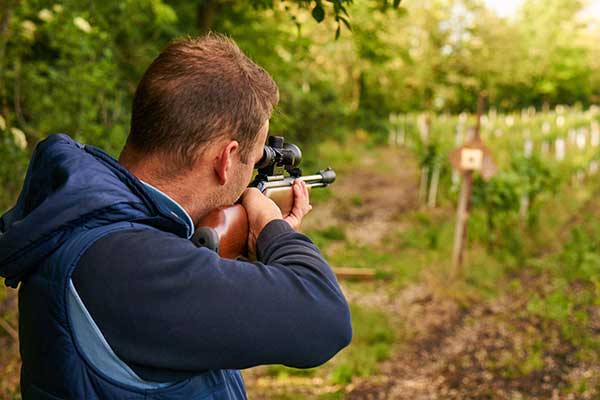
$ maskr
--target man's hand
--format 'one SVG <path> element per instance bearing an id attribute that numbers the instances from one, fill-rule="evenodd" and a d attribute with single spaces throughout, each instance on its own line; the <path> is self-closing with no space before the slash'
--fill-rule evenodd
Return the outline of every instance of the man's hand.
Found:
<path id="1" fill-rule="evenodd" d="M 248 217 L 249 224 L 248 247 L 248 253 L 251 258 L 254 258 L 256 251 L 256 241 L 260 233 L 267 224 L 273 220 L 278 219 L 284 219 L 294 229 L 298 229 L 303 218 L 312 208 L 309 202 L 309 191 L 304 181 L 296 180 L 293 185 L 294 203 L 291 212 L 284 218 L 278 206 L 270 199 L 264 195 L 256 188 L 250 188 L 246 189 L 241 198 L 241 203 L 246 210 Z"/>
<path id="2" fill-rule="evenodd" d="M 291 211 L 284 219 L 291 225 L 293 229 L 298 230 L 301 222 L 303 218 L 313 207 L 309 204 L 309 193 L 308 188 L 305 182 L 300 180 L 295 180 L 293 187 L 294 199 L 294 203 L 293 207 Z"/>
<path id="3" fill-rule="evenodd" d="M 260 233 L 267 224 L 273 220 L 278 219 L 283 219 L 281 211 L 277 205 L 270 199 L 264 195 L 256 188 L 247 188 L 242 195 L 241 203 L 246 210 L 248 217 L 249 226 L 248 245 L 248 253 L 251 258 L 255 258 L 256 250 L 256 241 Z"/>

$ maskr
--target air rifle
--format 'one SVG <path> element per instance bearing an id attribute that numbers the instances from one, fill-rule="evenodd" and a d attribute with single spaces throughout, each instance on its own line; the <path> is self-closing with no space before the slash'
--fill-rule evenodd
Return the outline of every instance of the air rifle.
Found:
<path id="1" fill-rule="evenodd" d="M 298 146 L 284 142 L 284 138 L 279 136 L 269 136 L 267 144 L 264 148 L 262 158 L 255 166 L 257 174 L 254 180 L 250 183 L 249 187 L 255 187 L 276 203 L 284 216 L 289 214 L 294 204 L 293 184 L 295 180 L 303 180 L 309 188 L 325 187 L 334 182 L 336 178 L 335 172 L 330 168 L 322 170 L 312 175 L 303 176 L 299 165 L 302 159 L 302 153 Z M 242 256 L 247 256 L 247 247 L 249 227 L 248 218 L 245 208 L 240 204 L 214 209 L 200 221 L 191 241 L 200 247 L 206 247 L 218 253 L 223 257 L 233 259 Z M 279 172 L 276 175 L 276 167 Z"/>

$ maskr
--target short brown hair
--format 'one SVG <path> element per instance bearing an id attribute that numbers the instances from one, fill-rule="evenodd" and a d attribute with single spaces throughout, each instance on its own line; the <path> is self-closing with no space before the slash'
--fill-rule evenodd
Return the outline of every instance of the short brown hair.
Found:
<path id="1" fill-rule="evenodd" d="M 267 72 L 248 58 L 230 38 L 217 34 L 211 33 L 201 37 L 180 39 L 169 44 L 147 69 L 137 88 L 133 102 L 131 127 L 126 146 L 132 146 L 136 152 L 143 154 L 159 153 L 172 157 L 177 167 L 190 166 L 198 149 L 214 140 L 227 134 L 239 142 L 242 161 L 246 163 L 260 129 L 270 117 L 279 99 L 279 92 L 276 84 Z"/>

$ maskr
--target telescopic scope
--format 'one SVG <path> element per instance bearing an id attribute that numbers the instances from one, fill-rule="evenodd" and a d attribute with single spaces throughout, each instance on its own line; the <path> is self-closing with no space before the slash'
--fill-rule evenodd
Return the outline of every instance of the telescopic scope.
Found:
<path id="1" fill-rule="evenodd" d="M 285 167 L 289 169 L 298 167 L 302 159 L 302 153 L 300 149 L 297 145 L 290 143 L 284 143 L 284 138 L 280 136 L 269 136 L 268 143 L 264 148 L 263 155 L 258 163 L 254 164 L 256 169 L 264 169 L 272 166 L 277 167 Z"/>

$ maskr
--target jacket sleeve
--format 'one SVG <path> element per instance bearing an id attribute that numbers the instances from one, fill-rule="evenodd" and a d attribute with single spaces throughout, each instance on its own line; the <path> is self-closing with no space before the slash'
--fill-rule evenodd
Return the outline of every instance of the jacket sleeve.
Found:
<path id="1" fill-rule="evenodd" d="M 317 366 L 325 362 L 350 342 L 352 333 L 348 305 L 330 268 L 315 245 L 305 236 L 296 232 L 282 219 L 268 224 L 259 235 L 257 242 L 258 262 L 253 263 L 220 258 L 215 252 L 202 248 L 196 248 L 191 241 L 157 230 L 143 229 L 118 232 L 100 240 L 85 253 L 74 273 L 74 284 L 88 310 L 116 354 L 130 364 L 177 371 L 201 371 L 211 369 L 241 369 L 261 364 L 281 364 L 301 368 Z"/>

